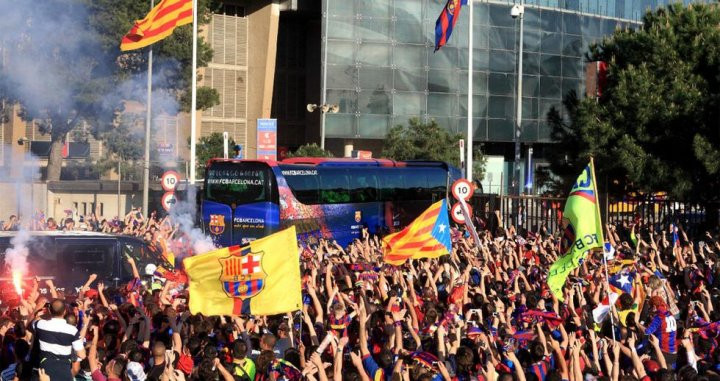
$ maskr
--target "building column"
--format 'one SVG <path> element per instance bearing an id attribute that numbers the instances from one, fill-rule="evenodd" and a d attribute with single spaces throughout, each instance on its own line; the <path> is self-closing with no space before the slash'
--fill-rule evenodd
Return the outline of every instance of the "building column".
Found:
<path id="1" fill-rule="evenodd" d="M 276 60 L 278 31 L 280 12 L 280 4 L 271 1 L 258 4 L 258 8 L 250 9 L 248 13 L 249 24 L 248 29 L 248 46 L 250 54 L 248 56 L 248 88 L 247 111 L 247 146 L 245 150 L 246 158 L 257 158 L 257 118 L 271 118 L 272 100 Z"/>
<path id="2" fill-rule="evenodd" d="M 344 145 L 344 157 L 352 157 L 352 152 L 354 149 L 354 144 L 353 140 L 345 140 Z"/>

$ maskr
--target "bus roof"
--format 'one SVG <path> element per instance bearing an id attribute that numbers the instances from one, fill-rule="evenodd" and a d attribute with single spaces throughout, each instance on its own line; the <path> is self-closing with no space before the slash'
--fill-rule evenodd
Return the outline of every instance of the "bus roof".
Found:
<path id="1" fill-rule="evenodd" d="M 362 166 L 385 167 L 391 167 L 396 166 L 396 162 L 388 159 L 365 159 L 343 158 L 328 158 L 306 157 L 295 157 L 285 159 L 280 162 L 282 164 L 298 164 L 318 166 Z"/>
<path id="2" fill-rule="evenodd" d="M 366 159 L 344 158 L 329 158 L 307 157 L 295 157 L 285 159 L 280 162 L 269 160 L 228 159 L 218 158 L 209 159 L 207 164 L 218 162 L 230 162 L 234 163 L 247 162 L 259 162 L 268 164 L 272 166 L 278 164 L 303 165 L 329 167 L 417 167 L 421 166 L 434 167 L 445 167 L 449 165 L 441 161 L 426 161 L 422 160 L 396 161 L 388 159 Z"/>

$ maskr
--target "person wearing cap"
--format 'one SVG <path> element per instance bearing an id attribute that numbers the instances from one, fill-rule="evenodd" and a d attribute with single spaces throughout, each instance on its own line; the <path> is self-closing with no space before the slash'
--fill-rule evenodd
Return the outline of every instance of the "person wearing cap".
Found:
<path id="1" fill-rule="evenodd" d="M 129 381 L 146 381 L 147 377 L 141 364 L 137 362 L 129 362 L 127 365 L 125 375 Z"/>
<path id="2" fill-rule="evenodd" d="M 233 147 L 234 153 L 233 159 L 243 159 L 242 146 L 238 144 Z"/>

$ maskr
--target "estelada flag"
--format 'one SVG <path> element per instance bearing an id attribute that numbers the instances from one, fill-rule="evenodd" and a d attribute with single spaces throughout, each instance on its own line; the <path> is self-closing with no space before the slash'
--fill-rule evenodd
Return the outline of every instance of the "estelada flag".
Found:
<path id="1" fill-rule="evenodd" d="M 594 173 L 594 165 L 591 160 L 577 179 L 566 202 L 562 220 L 563 234 L 561 242 L 561 251 L 564 255 L 556 260 L 551 266 L 548 273 L 547 283 L 552 293 L 560 300 L 564 298 L 562 290 L 569 274 L 582 263 L 590 250 L 598 248 L 602 249 L 604 244 L 603 227 L 599 213 L 597 188 Z"/>
<path id="2" fill-rule="evenodd" d="M 137 49 L 145 47 L 163 39 L 170 35 L 176 27 L 192 23 L 193 19 L 192 0 L 163 0 L 150 11 L 144 19 L 136 21 L 134 25 L 126 35 L 122 39 L 120 49 L 124 51 Z"/>
<path id="3" fill-rule="evenodd" d="M 436 22 L 435 33 L 435 51 L 439 50 L 443 46 L 444 46 L 450 38 L 455 25 L 460 16 L 460 12 L 462 5 L 467 5 L 467 0 L 448 0 Z"/>
<path id="4" fill-rule="evenodd" d="M 272 315 L 300 310 L 302 305 L 300 267 L 296 233 L 294 226 L 264 238 L 259 239 L 246 246 L 233 246 L 186 258 L 183 262 L 189 279 L 189 311 L 194 314 L 201 313 L 207 316 L 248 314 L 257 315 Z"/>
<path id="5" fill-rule="evenodd" d="M 393 265 L 401 265 L 409 258 L 436 258 L 444 255 L 448 255 L 451 250 L 451 236 L 446 202 L 444 199 L 433 204 L 402 231 L 386 236 L 383 240 L 382 244 L 384 256 L 384 262 Z"/>

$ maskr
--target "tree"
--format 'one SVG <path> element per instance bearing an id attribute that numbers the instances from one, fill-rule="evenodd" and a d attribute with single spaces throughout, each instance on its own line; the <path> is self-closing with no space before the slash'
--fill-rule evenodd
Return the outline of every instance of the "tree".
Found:
<path id="1" fill-rule="evenodd" d="M 309 143 L 299 147 L 297 150 L 288 154 L 288 157 L 333 157 L 332 153 L 322 148 L 316 143 Z"/>
<path id="2" fill-rule="evenodd" d="M 123 180 L 129 180 L 138 181 L 142 180 L 143 170 L 142 163 L 144 152 L 144 137 L 141 132 L 144 131 L 144 115 L 130 114 L 124 114 L 119 117 L 118 125 L 104 132 L 101 136 L 107 150 L 107 154 L 95 163 L 96 170 L 100 173 L 104 173 L 117 168 L 119 161 L 120 165 L 120 174 Z"/>
<path id="3" fill-rule="evenodd" d="M 41 132 L 50 135 L 51 148 L 48 160 L 47 180 L 59 180 L 62 164 L 62 148 L 68 133 L 81 123 L 92 126 L 95 137 L 115 124 L 117 115 L 123 110 L 123 101 L 128 99 L 144 101 L 144 76 L 147 66 L 146 49 L 124 53 L 119 50 L 119 41 L 137 19 L 142 19 L 149 10 L 147 3 L 130 0 L 48 0 L 37 3 L 17 2 L 0 2 L 0 13 L 4 15 L 0 32 L 4 35 L 3 45 L 5 61 L 0 69 L 0 99 L 21 104 L 21 117 L 37 122 Z M 179 28 L 168 38 L 154 45 L 154 94 L 163 93 L 176 102 L 167 102 L 165 108 L 182 109 L 185 105 L 189 87 L 191 51 L 190 36 L 191 24 Z M 204 89 L 200 92 L 198 107 L 202 109 L 217 104 L 218 98 L 212 90 Z M 198 45 L 198 65 L 205 66 L 213 54 L 202 38 Z M 208 0 L 200 0 L 199 11 L 207 21 Z"/>
<path id="4" fill-rule="evenodd" d="M 715 5 L 694 4 L 684 7 L 680 2 L 645 14 L 642 27 L 635 30 L 617 30 L 611 37 L 590 48 L 589 61 L 605 61 L 608 65 L 607 80 L 599 99 L 580 99 L 572 94 L 563 101 L 568 115 L 564 119 L 557 110 L 552 110 L 547 118 L 561 147 L 551 158 L 552 170 L 567 181 L 578 173 L 590 154 L 595 156 L 598 175 L 601 185 L 605 176 L 618 192 L 635 189 L 646 192 L 667 191 L 674 197 L 690 201 L 719 201 L 717 189 L 720 184 L 720 91 L 720 43 L 720 9 Z"/>
<path id="5" fill-rule="evenodd" d="M 458 142 L 463 136 L 459 134 L 452 134 L 438 125 L 436 121 L 432 119 L 428 122 L 423 122 L 418 118 L 411 118 L 407 126 L 398 125 L 390 129 L 385 141 L 383 156 L 396 160 L 433 160 L 442 161 L 459 166 L 459 153 Z M 475 147 L 473 153 L 473 177 L 480 180 L 484 174 L 485 159 L 480 149 Z"/>
<path id="6" fill-rule="evenodd" d="M 198 178 L 203 178 L 205 173 L 205 166 L 207 161 L 213 158 L 222 158 L 224 154 L 224 139 L 222 133 L 215 132 L 207 136 L 198 139 L 196 146 L 196 170 Z M 230 137 L 229 144 L 229 151 L 236 145 L 233 139 Z M 188 146 L 190 145 L 190 141 L 188 138 Z"/>

